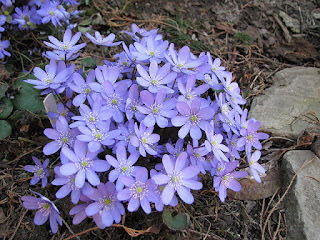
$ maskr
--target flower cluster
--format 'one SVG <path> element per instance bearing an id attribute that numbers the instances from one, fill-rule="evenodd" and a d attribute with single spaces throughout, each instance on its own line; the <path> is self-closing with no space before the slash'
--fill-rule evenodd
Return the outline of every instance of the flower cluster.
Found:
<path id="1" fill-rule="evenodd" d="M 79 3 L 75 0 L 29 0 L 27 5 L 23 5 L 22 7 L 16 7 L 12 4 L 15 4 L 15 0 L 0 0 L 0 32 L 5 32 L 6 29 L 12 29 L 12 26 L 16 26 L 20 30 L 31 30 L 36 29 L 37 25 L 46 24 L 50 22 L 55 26 L 53 27 L 62 26 L 64 23 L 68 28 L 72 28 L 75 26 L 70 23 L 70 19 L 72 15 L 77 15 L 77 11 L 70 14 L 67 10 L 67 7 L 71 5 L 78 5 Z M 1 40 L 1 33 L 0 35 L 0 59 L 3 59 L 5 55 L 9 57 L 12 55 L 9 52 L 5 50 L 10 44 L 8 40 Z"/>
<path id="2" fill-rule="evenodd" d="M 246 100 L 241 96 L 238 84 L 232 81 L 232 74 L 223 67 L 220 59 L 213 59 L 209 52 L 195 56 L 186 45 L 178 50 L 154 30 L 148 31 L 133 24 L 131 32 L 124 31 L 132 38 L 133 43 L 128 46 L 122 42 L 113 42 L 116 37 L 112 34 L 104 38 L 98 31 L 94 36 L 85 34 L 91 41 L 101 47 L 107 47 L 122 44 L 124 50 L 115 56 L 115 63 L 105 60 L 105 64 L 87 73 L 75 70 L 75 66 L 71 61 L 79 55 L 79 51 L 85 44 L 77 44 L 81 33 L 72 34 L 70 30 L 66 30 L 62 42 L 51 35 L 45 44 L 54 50 L 45 54 L 51 59 L 45 70 L 35 67 L 34 72 L 36 79 L 25 80 L 36 88 L 43 90 L 42 94 L 52 93 L 56 95 L 63 94 L 67 99 L 59 109 L 65 114 L 55 115 L 57 120 L 53 128 L 45 129 L 44 133 L 51 141 L 43 149 L 44 155 L 50 155 L 60 151 L 61 163 L 54 168 L 56 177 L 51 184 L 61 186 L 56 194 L 56 198 L 65 198 L 71 191 L 71 201 L 76 205 L 69 213 L 74 216 L 73 224 L 77 224 L 87 217 L 92 217 L 98 227 L 102 229 L 120 221 L 126 206 L 128 211 L 133 212 L 140 208 L 148 215 L 151 211 L 151 202 L 159 212 L 166 205 L 176 206 L 179 197 L 184 203 L 191 204 L 195 201 L 192 192 L 203 188 L 199 174 L 212 174 L 213 186 L 219 194 L 221 201 L 225 201 L 228 188 L 234 191 L 240 191 L 242 185 L 235 179 L 247 176 L 246 172 L 238 170 L 240 154 L 246 153 L 251 171 L 257 181 L 261 182 L 258 172 L 265 173 L 258 161 L 261 155 L 261 140 L 268 138 L 267 134 L 258 132 L 261 123 L 253 119 L 247 119 L 247 110 L 242 109 Z M 39 168 L 46 168 L 37 161 L 37 167 L 26 169 L 39 174 Z M 38 174 L 33 184 L 41 178 Z M 24 197 L 25 203 L 31 199 Z M 178 139 L 175 143 L 169 139 Z M 177 131 L 179 136 L 172 135 Z M 149 166 L 156 166 L 152 170 Z"/>

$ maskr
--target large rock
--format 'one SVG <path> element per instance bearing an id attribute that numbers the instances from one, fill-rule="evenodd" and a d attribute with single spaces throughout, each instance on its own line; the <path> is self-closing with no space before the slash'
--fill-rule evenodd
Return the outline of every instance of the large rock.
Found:
<path id="1" fill-rule="evenodd" d="M 284 177 L 284 192 L 285 190 L 294 175 L 303 164 L 314 158 L 315 160 L 302 169 L 298 174 L 294 182 L 285 198 L 284 202 L 286 209 L 286 216 L 288 228 L 288 233 L 287 240 L 295 240 L 299 239 L 314 240 L 319 240 L 320 212 L 320 183 L 313 178 L 319 179 L 320 175 L 320 159 L 309 150 L 296 150 L 287 152 L 284 156 L 282 163 L 286 173 Z"/>
<path id="2" fill-rule="evenodd" d="M 304 67 L 295 67 L 282 70 L 275 74 L 274 83 L 271 87 L 265 90 L 264 95 L 259 95 L 253 100 L 249 116 L 261 121 L 261 130 L 270 133 L 274 136 L 280 136 L 292 138 L 296 138 L 304 129 L 314 126 L 304 121 L 300 120 L 295 123 L 292 130 L 290 128 L 290 124 L 298 117 L 307 112 L 313 111 L 320 117 L 320 68 Z"/>

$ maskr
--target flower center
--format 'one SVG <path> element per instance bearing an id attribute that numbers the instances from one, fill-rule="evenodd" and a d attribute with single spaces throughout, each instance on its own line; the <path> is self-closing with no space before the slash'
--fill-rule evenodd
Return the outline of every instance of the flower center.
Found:
<path id="1" fill-rule="evenodd" d="M 104 202 L 106 205 L 110 205 L 111 204 L 111 200 L 108 198 L 107 199 L 106 198 Z"/>
<path id="2" fill-rule="evenodd" d="M 155 85 L 153 86 L 157 85 L 157 80 L 152 80 L 151 84 L 152 82 L 152 85 Z"/>
<path id="3" fill-rule="evenodd" d="M 130 187 L 130 190 L 132 197 L 137 199 L 138 197 L 141 200 L 146 196 L 148 192 L 148 188 L 146 184 L 138 181 L 139 182 L 137 182 Z"/>
<path id="4" fill-rule="evenodd" d="M 136 190 L 137 193 L 140 194 L 141 194 L 143 190 L 142 187 L 137 187 Z"/>
<path id="5" fill-rule="evenodd" d="M 150 52 L 150 56 L 152 57 L 156 54 L 154 52 Z"/>
<path id="6" fill-rule="evenodd" d="M 221 178 L 225 181 L 229 180 L 229 177 L 226 175 Z"/>
<path id="7" fill-rule="evenodd" d="M 117 99 L 112 99 L 112 105 L 116 105 L 117 103 Z"/>
<path id="8" fill-rule="evenodd" d="M 63 47 L 63 50 L 67 51 L 66 50 L 68 49 L 67 45 L 63 45 L 62 49 Z"/>
<path id="9" fill-rule="evenodd" d="M 172 178 L 172 182 L 175 183 L 179 182 L 179 177 L 177 176 L 173 176 Z"/>
<path id="10" fill-rule="evenodd" d="M 191 122 L 195 123 L 196 121 L 197 123 L 197 116 L 196 115 L 192 115 L 190 118 Z"/>
<path id="11" fill-rule="evenodd" d="M 176 66 L 179 68 L 182 68 L 183 65 L 180 63 Z"/>
<path id="12" fill-rule="evenodd" d="M 123 166 L 122 169 L 123 172 L 125 172 L 129 169 L 128 168 L 127 166 Z"/>

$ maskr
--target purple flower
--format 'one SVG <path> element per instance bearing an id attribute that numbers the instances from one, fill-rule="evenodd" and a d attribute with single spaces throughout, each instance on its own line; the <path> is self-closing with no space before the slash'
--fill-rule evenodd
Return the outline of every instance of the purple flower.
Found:
<path id="1" fill-rule="evenodd" d="M 190 157 L 191 166 L 192 165 L 196 165 L 200 168 L 200 172 L 204 174 L 206 174 L 206 171 L 210 171 L 212 169 L 212 165 L 206 160 L 205 155 L 208 154 L 208 150 L 204 147 L 199 147 L 198 144 L 194 145 L 196 147 L 192 147 L 189 143 L 187 146 L 187 151 Z"/>
<path id="2" fill-rule="evenodd" d="M 132 32 L 130 32 L 123 30 L 123 32 L 131 36 L 135 41 L 139 42 L 140 38 L 135 34 L 137 33 L 143 37 L 148 37 L 148 36 L 157 34 L 157 29 L 153 29 L 149 31 L 146 30 L 138 27 L 136 24 L 132 24 L 131 26 Z"/>
<path id="3" fill-rule="evenodd" d="M 178 102 L 176 106 L 177 109 L 181 115 L 173 117 L 171 121 L 173 126 L 178 127 L 182 126 L 177 134 L 181 138 L 185 138 L 189 132 L 192 139 L 199 140 L 202 135 L 201 129 L 205 131 L 205 127 L 208 123 L 207 119 L 208 120 L 214 116 L 215 112 L 213 108 L 209 106 L 210 107 L 199 108 L 201 107 L 201 103 L 200 99 L 196 98 L 191 102 L 191 106 L 184 102 Z"/>
<path id="4" fill-rule="evenodd" d="M 77 107 L 81 105 L 80 104 L 84 103 L 84 102 L 87 98 L 89 102 L 92 101 L 92 90 L 90 86 L 90 83 L 94 82 L 95 78 L 95 74 L 94 70 L 91 70 L 88 74 L 86 81 L 83 78 L 79 73 L 74 73 L 72 77 L 72 80 L 74 80 L 67 85 L 75 92 L 79 94 L 73 99 L 73 105 Z"/>
<path id="5" fill-rule="evenodd" d="M 265 173 L 265 169 L 258 163 L 258 159 L 259 160 L 261 156 L 261 152 L 260 151 L 256 151 L 250 156 L 249 154 L 248 159 L 250 170 L 252 174 L 257 182 L 261 183 L 261 179 L 258 172 L 262 173 L 263 174 Z"/>
<path id="6" fill-rule="evenodd" d="M 48 117 L 53 119 L 57 119 L 61 116 L 65 117 L 68 123 L 70 121 L 70 117 L 75 115 L 71 112 L 69 110 L 71 107 L 71 100 L 68 100 L 65 104 L 65 105 L 61 102 L 60 101 L 57 105 L 57 112 L 48 112 L 47 115 Z"/>
<path id="7" fill-rule="evenodd" d="M 160 212 L 163 211 L 164 205 L 162 200 L 161 195 L 164 189 L 165 185 L 160 185 L 154 184 L 154 192 L 156 193 L 157 199 L 156 198 L 154 202 L 155 204 L 155 209 Z M 169 205 L 175 207 L 177 204 L 178 206 L 178 198 L 174 195 L 172 200 Z M 151 179 L 154 175 L 156 175 L 159 173 L 154 169 L 152 169 L 150 172 Z"/>
<path id="8" fill-rule="evenodd" d="M 124 185 L 121 180 L 122 175 L 123 176 L 134 176 L 139 168 L 140 167 L 133 166 L 136 162 L 138 159 L 140 155 L 138 151 L 133 152 L 127 159 L 127 152 L 125 147 L 123 146 L 118 146 L 116 150 L 116 158 L 110 155 L 106 155 L 106 159 L 111 166 L 115 168 L 116 169 L 111 170 L 108 176 L 110 182 L 115 182 L 117 179 L 116 186 L 117 191 L 119 191 L 123 189 Z"/>
<path id="9" fill-rule="evenodd" d="M 113 118 L 115 122 L 119 123 L 124 121 L 125 103 L 128 85 L 124 82 L 119 82 L 119 84 L 114 88 L 111 82 L 106 80 L 103 84 L 104 90 L 102 93 L 102 97 L 106 100 L 106 106 L 107 110 L 113 111 Z"/>
<path id="10" fill-rule="evenodd" d="M 88 142 L 88 147 L 89 151 L 94 152 L 98 151 L 101 149 L 101 145 L 110 146 L 115 143 L 115 137 L 119 134 L 120 130 L 113 130 L 109 131 L 111 120 L 107 120 L 106 119 L 105 124 L 100 124 L 99 128 L 91 125 L 88 125 L 88 127 L 82 126 L 78 126 L 79 131 L 83 134 L 77 135 L 77 139 L 83 142 Z"/>
<path id="11" fill-rule="evenodd" d="M 23 167 L 26 171 L 34 173 L 34 175 L 32 179 L 31 180 L 30 184 L 33 185 L 39 182 L 41 178 L 42 184 L 42 188 L 44 188 L 45 187 L 47 183 L 47 179 L 49 176 L 49 172 L 47 169 L 47 167 L 49 163 L 49 159 L 46 159 L 43 164 L 41 163 L 39 159 L 34 156 L 31 157 L 36 165 L 35 166 L 31 165 L 27 165 Z"/>
<path id="12" fill-rule="evenodd" d="M 50 36 L 48 37 L 50 41 L 50 42 L 43 41 L 48 46 L 52 48 L 60 51 L 66 53 L 75 53 L 77 52 L 86 45 L 86 43 L 82 43 L 77 45 L 74 45 L 77 43 L 81 36 L 81 32 L 77 32 L 73 37 L 70 29 L 67 29 L 64 34 L 62 42 L 55 38 L 56 37 Z"/>
<path id="13" fill-rule="evenodd" d="M 213 72 L 213 77 L 216 78 L 220 78 L 223 73 L 224 73 L 225 69 L 225 67 L 220 66 L 221 64 L 221 60 L 218 58 L 217 58 L 214 60 L 213 60 L 211 55 L 209 51 L 207 54 L 208 63 L 211 69 L 212 74 Z"/>
<path id="14" fill-rule="evenodd" d="M 114 184 L 111 182 L 107 182 L 106 184 L 100 183 L 97 187 L 98 189 L 94 191 L 95 192 L 87 197 L 95 201 L 86 207 L 85 212 L 88 216 L 92 216 L 96 214 L 100 214 L 102 219 L 102 223 L 107 227 L 111 226 L 114 222 L 119 223 L 121 219 L 121 215 L 125 214 L 125 210 L 121 202 L 117 198 L 117 191 Z"/>
<path id="15" fill-rule="evenodd" d="M 137 211 L 140 205 L 146 214 L 150 214 L 151 212 L 150 202 L 158 198 L 154 190 L 154 184 L 152 179 L 148 179 L 148 170 L 142 166 L 138 171 L 136 175 L 135 179 L 129 176 L 122 176 L 121 181 L 125 184 L 126 188 L 122 190 L 117 194 L 117 198 L 121 201 L 129 201 L 128 207 L 128 211 L 131 212 Z"/>
<path id="16" fill-rule="evenodd" d="M 66 4 L 67 5 L 71 4 L 72 6 L 76 5 L 80 5 L 79 4 L 76 0 L 62 0 L 62 4 Z"/>
<path id="17" fill-rule="evenodd" d="M 250 119 L 248 122 L 247 128 L 243 128 L 239 131 L 242 137 L 238 140 L 237 145 L 239 147 L 245 146 L 245 150 L 248 156 L 251 152 L 252 148 L 252 146 L 259 150 L 263 148 L 259 140 L 263 140 L 269 138 L 269 134 L 257 132 L 261 125 L 261 122 L 257 121 L 254 119 Z"/>
<path id="18" fill-rule="evenodd" d="M 41 16 L 42 18 L 42 23 L 45 24 L 51 21 L 56 28 L 58 23 L 61 26 L 60 20 L 63 20 L 65 17 L 63 12 L 59 9 L 60 3 L 60 1 L 56 1 L 45 0 L 43 4 L 41 4 L 41 7 L 38 11 L 37 9 L 37 14 Z"/>
<path id="19" fill-rule="evenodd" d="M 241 189 L 241 184 L 234 178 L 242 178 L 246 176 L 247 176 L 247 172 L 243 171 L 234 171 L 237 166 L 238 166 L 239 162 L 240 161 L 235 161 L 231 162 L 227 162 L 224 171 L 222 171 L 220 176 L 218 176 L 214 177 L 214 186 L 217 192 L 218 190 L 219 192 L 219 196 L 221 201 L 224 202 L 227 195 L 227 188 L 228 188 L 236 192 L 240 191 Z"/>
<path id="20" fill-rule="evenodd" d="M 170 72 L 170 64 L 168 63 L 165 64 L 161 67 L 159 67 L 156 61 L 151 61 L 149 69 L 149 74 L 145 69 L 145 68 L 140 65 L 137 65 L 137 70 L 141 77 L 137 77 L 137 82 L 142 86 L 146 88 L 148 88 L 149 91 L 153 93 L 157 93 L 161 88 L 165 88 L 168 94 L 169 93 L 173 93 L 174 91 L 166 86 L 164 85 L 174 81 L 177 75 L 178 74 L 174 72 Z"/>
<path id="21" fill-rule="evenodd" d="M 92 152 L 88 151 L 87 144 L 80 141 L 75 141 L 74 152 L 68 148 L 63 148 L 62 151 L 65 156 L 71 161 L 62 165 L 60 168 L 60 173 L 65 176 L 69 176 L 75 174 L 76 174 L 75 179 L 75 186 L 78 188 L 83 188 L 86 178 L 92 186 L 97 186 L 100 182 L 99 176 L 95 172 L 104 172 L 108 170 L 110 166 L 107 161 L 98 159 L 96 155 L 100 152 Z"/>
<path id="22" fill-rule="evenodd" d="M 150 154 L 151 155 L 156 155 L 157 153 L 153 148 L 152 146 L 160 140 L 160 136 L 158 134 L 154 134 L 152 133 L 154 128 L 152 127 L 148 128 L 143 124 L 145 123 L 141 122 L 140 127 L 139 129 L 137 123 L 135 123 L 135 133 L 136 135 L 131 137 L 130 141 L 133 146 L 138 147 L 139 147 L 139 151 L 142 156 L 146 158 L 146 152 Z"/>
<path id="23" fill-rule="evenodd" d="M 225 139 L 227 144 L 228 144 L 229 152 L 228 151 L 227 155 L 231 155 L 229 157 L 231 161 L 235 160 L 236 159 L 240 159 L 239 151 L 243 151 L 244 149 L 244 147 L 239 147 L 237 146 L 237 142 L 239 138 L 239 135 L 235 134 L 233 134 L 233 136 L 231 131 L 227 133 L 227 136 L 229 136 Z"/>
<path id="24" fill-rule="evenodd" d="M 116 144 L 116 148 L 118 148 L 120 146 L 128 147 L 127 148 L 130 153 L 132 153 L 136 151 L 136 147 L 133 146 L 130 142 L 131 137 L 135 135 L 134 124 L 135 126 L 135 121 L 132 119 L 123 124 L 118 125 L 118 129 L 120 130 L 120 134 L 115 138 L 118 140 Z"/>
<path id="25" fill-rule="evenodd" d="M 75 184 L 75 180 L 76 174 L 65 176 L 60 173 L 60 166 L 56 166 L 54 170 L 56 174 L 56 178 L 50 183 L 53 185 L 58 186 L 62 186 L 56 193 L 56 197 L 60 199 L 66 197 L 71 191 L 71 199 L 72 203 L 77 204 L 80 198 L 82 192 L 83 193 L 87 195 L 88 195 L 93 193 L 93 189 L 89 184 L 85 182 L 82 188 L 78 188 Z"/>
<path id="26" fill-rule="evenodd" d="M 139 98 L 139 87 L 137 84 L 133 84 L 130 88 L 128 92 L 128 97 L 126 101 L 125 110 L 126 116 L 128 120 L 131 120 L 134 116 L 140 123 L 144 118 L 145 116 L 138 110 L 138 106 L 142 105 L 142 104 Z"/>
<path id="27" fill-rule="evenodd" d="M 6 22 L 6 16 L 4 15 L 0 15 L 0 32 L 4 32 L 5 30 L 6 29 L 2 27 Z"/>
<path id="28" fill-rule="evenodd" d="M 12 19 L 12 24 L 18 24 L 18 28 L 21 30 L 32 29 L 36 28 L 36 25 L 41 23 L 41 19 L 39 15 L 36 13 L 36 9 L 35 6 L 31 7 L 30 11 L 28 6 L 23 6 L 23 10 L 21 11 L 22 10 L 17 7 L 15 9 L 16 13 L 12 14 L 13 20 Z"/>
<path id="29" fill-rule="evenodd" d="M 228 152 L 229 150 L 223 143 L 222 145 L 223 137 L 221 134 L 215 134 L 214 130 L 214 121 L 211 121 L 206 127 L 205 133 L 206 133 L 207 140 L 205 140 L 205 146 L 210 153 L 212 151 L 214 155 L 218 160 L 222 159 L 227 162 L 229 161 L 223 152 Z"/>
<path id="30" fill-rule="evenodd" d="M 182 95 L 178 97 L 178 101 L 182 101 L 186 102 L 190 105 L 194 98 L 198 97 L 198 99 L 200 95 L 208 90 L 210 86 L 209 84 L 203 84 L 198 87 L 194 89 L 194 88 L 196 81 L 196 75 L 194 74 L 188 76 L 186 86 L 182 83 L 181 79 L 178 79 L 178 86 L 179 90 Z M 199 98 L 205 101 L 207 101 L 201 98 Z"/>
<path id="31" fill-rule="evenodd" d="M 0 41 L 0 59 L 4 58 L 4 54 L 5 55 L 10 57 L 12 55 L 7 51 L 3 49 L 10 47 L 8 46 L 10 46 L 10 42 L 7 40 L 2 40 L 4 41 Z M 0 40 L 1 38 L 1 33 L 0 35 Z"/>
<path id="32" fill-rule="evenodd" d="M 1 2 L 4 6 L 8 8 L 12 6 L 12 3 L 15 3 L 15 0 L 1 0 Z"/>
<path id="33" fill-rule="evenodd" d="M 79 133 L 78 129 L 69 129 L 69 127 L 68 123 L 64 117 L 60 116 L 55 123 L 56 129 L 48 128 L 43 131 L 46 136 L 54 141 L 50 142 L 44 146 L 43 151 L 44 155 L 49 155 L 53 154 L 59 150 L 61 148 L 67 147 L 72 147 L 74 142 L 75 138 Z"/>
<path id="34" fill-rule="evenodd" d="M 165 57 L 172 66 L 173 71 L 178 72 L 182 72 L 188 74 L 194 74 L 193 68 L 199 67 L 204 61 L 204 56 L 197 59 L 193 59 L 191 58 L 190 49 L 188 46 L 185 46 L 180 49 L 178 53 L 175 51 L 173 42 L 171 43 L 169 47 L 169 52 L 164 54 Z"/>
<path id="35" fill-rule="evenodd" d="M 134 42 L 135 50 L 136 51 L 132 51 L 132 55 L 139 61 L 156 61 L 154 62 L 159 63 L 163 60 L 164 56 L 164 52 L 165 52 L 167 48 L 169 43 L 167 40 L 163 41 L 162 39 L 158 39 L 156 35 L 151 35 L 143 38 L 141 42 Z"/>
<path id="36" fill-rule="evenodd" d="M 184 152 L 183 143 L 184 145 L 184 139 L 181 139 L 181 138 L 177 140 L 174 146 L 169 143 L 166 143 L 166 148 L 167 152 L 171 155 L 176 159 L 180 154 L 180 153 Z"/>
<path id="37" fill-rule="evenodd" d="M 70 77 L 74 72 L 75 68 L 75 65 L 71 65 L 70 67 L 64 68 L 62 71 L 61 67 L 63 66 L 59 66 L 60 62 L 57 63 L 55 60 L 51 60 L 49 64 L 45 66 L 45 71 L 38 67 L 35 67 L 33 71 L 36 78 L 37 79 L 33 79 L 23 80 L 26 82 L 30 84 L 35 85 L 34 88 L 39 89 L 44 89 L 49 88 L 51 92 L 52 90 L 56 90 L 61 87 L 63 83 L 67 82 Z M 45 92 L 40 93 L 42 94 Z M 63 61 L 62 64 L 64 64 Z"/>
<path id="38" fill-rule="evenodd" d="M 137 107 L 140 112 L 147 115 L 144 119 L 143 122 L 146 127 L 153 127 L 156 123 L 160 128 L 164 128 L 168 126 L 169 122 L 167 118 L 171 119 L 173 117 L 178 113 L 175 109 L 176 103 L 176 99 L 172 98 L 165 101 L 167 93 L 165 89 L 161 89 L 157 94 L 155 98 L 154 98 L 153 94 L 146 90 L 141 92 L 140 95 L 141 99 L 145 106 L 139 106 Z"/>
<path id="39" fill-rule="evenodd" d="M 112 33 L 107 36 L 108 37 L 103 38 L 100 33 L 101 32 L 95 31 L 95 37 L 91 36 L 88 32 L 85 33 L 86 37 L 88 37 L 94 44 L 108 47 L 111 46 L 115 46 L 120 44 L 123 42 L 117 42 L 113 43 L 113 42 L 115 38 L 115 34 Z"/>
<path id="40" fill-rule="evenodd" d="M 86 125 L 92 127 L 103 128 L 103 125 L 107 124 L 106 120 L 109 120 L 112 116 L 113 112 L 105 110 L 102 106 L 102 100 L 99 96 L 93 103 L 92 109 L 86 105 L 85 104 L 81 104 L 79 108 L 79 113 L 80 111 L 81 116 L 73 116 L 72 119 L 77 121 L 73 122 L 75 123 L 70 124 L 71 129 L 72 128 L 80 126 L 84 126 Z"/>
<path id="41" fill-rule="evenodd" d="M 177 192 L 179 196 L 182 200 L 188 204 L 192 204 L 194 200 L 193 196 L 190 191 L 190 189 L 196 190 L 200 190 L 202 187 L 202 183 L 192 179 L 199 174 L 200 170 L 199 166 L 186 166 L 187 156 L 188 156 L 186 152 L 182 152 L 177 158 L 175 163 L 169 155 L 165 154 L 162 159 L 166 174 L 160 173 L 152 177 L 156 184 L 161 185 L 167 184 L 166 185 L 161 195 L 162 200 L 165 205 L 169 205 L 174 197 L 174 193 Z"/>
<path id="42" fill-rule="evenodd" d="M 34 210 L 38 210 L 35 215 L 34 220 L 35 225 L 40 225 L 44 224 L 50 217 L 50 226 L 53 233 L 56 233 L 58 229 L 58 222 L 62 227 L 62 221 L 59 214 L 59 211 L 55 205 L 47 198 L 38 193 L 34 192 L 35 191 L 29 190 L 41 197 L 41 199 L 35 197 L 29 196 L 24 196 L 20 198 L 23 202 L 23 207 L 27 209 Z"/>

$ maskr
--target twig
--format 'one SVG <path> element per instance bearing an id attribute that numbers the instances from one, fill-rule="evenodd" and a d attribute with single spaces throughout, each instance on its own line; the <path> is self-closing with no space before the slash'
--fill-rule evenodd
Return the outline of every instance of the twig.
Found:
<path id="1" fill-rule="evenodd" d="M 281 203 L 291 187 L 291 186 L 293 183 L 299 172 L 303 169 L 309 164 L 313 162 L 316 158 L 314 158 L 309 161 L 301 166 L 295 174 L 290 182 L 290 183 L 283 195 L 281 197 L 271 210 L 267 217 L 264 225 L 262 231 L 262 235 L 261 239 L 263 240 L 265 239 L 264 236 L 266 227 L 269 220 L 271 216 L 280 203 Z"/>
<path id="2" fill-rule="evenodd" d="M 210 234 L 205 233 L 201 233 L 191 229 L 188 229 L 188 231 L 199 235 L 202 236 L 212 239 L 217 240 L 226 240 L 226 239 L 221 237 L 217 235 L 212 233 Z"/>
<path id="3" fill-rule="evenodd" d="M 25 210 L 20 218 L 18 223 L 12 235 L 9 240 L 12 240 L 14 237 L 22 221 L 24 217 L 28 211 L 29 210 Z"/>
<path id="4" fill-rule="evenodd" d="M 43 147 L 41 146 L 40 146 L 36 147 L 36 148 L 29 151 L 17 157 L 13 160 L 6 163 L 3 163 L 9 165 L 10 164 L 16 161 L 17 161 L 23 157 Z"/>
<path id="5" fill-rule="evenodd" d="M 289 31 L 286 26 L 282 23 L 281 19 L 276 15 L 273 16 L 277 22 L 280 26 L 284 33 L 284 36 L 287 42 L 290 43 L 290 42 L 292 38 Z"/>
<path id="6" fill-rule="evenodd" d="M 75 236 L 75 234 L 68 224 L 67 223 L 62 217 L 61 219 L 62 221 L 70 232 L 72 234 L 79 240 L 81 240 L 79 236 Z"/>
<path id="7" fill-rule="evenodd" d="M 75 234 L 72 236 L 66 238 L 63 240 L 69 240 L 84 234 L 92 231 L 98 230 L 99 229 L 96 225 L 96 227 L 91 228 L 83 231 L 79 233 Z"/>
<path id="8" fill-rule="evenodd" d="M 304 177 L 308 177 L 318 182 L 319 184 L 320 182 L 320 180 L 319 180 L 316 178 L 312 176 L 306 176 Z"/>
<path id="9" fill-rule="evenodd" d="M 276 240 L 278 238 L 276 238 L 280 228 L 281 218 L 281 212 L 279 212 L 278 224 L 275 232 L 273 236 L 272 240 Z"/>

